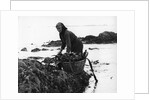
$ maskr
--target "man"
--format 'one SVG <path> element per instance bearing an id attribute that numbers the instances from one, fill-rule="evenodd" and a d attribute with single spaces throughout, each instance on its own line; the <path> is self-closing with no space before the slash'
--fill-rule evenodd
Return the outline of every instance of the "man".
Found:
<path id="1" fill-rule="evenodd" d="M 60 54 L 65 47 L 67 46 L 66 52 L 70 53 L 71 52 L 75 52 L 73 53 L 80 54 L 81 53 L 82 54 L 83 49 L 83 45 L 81 41 L 79 40 L 75 34 L 67 29 L 63 23 L 59 22 L 58 24 L 57 22 L 56 29 L 58 30 L 61 41 L 62 42 L 61 49 L 58 54 Z"/>

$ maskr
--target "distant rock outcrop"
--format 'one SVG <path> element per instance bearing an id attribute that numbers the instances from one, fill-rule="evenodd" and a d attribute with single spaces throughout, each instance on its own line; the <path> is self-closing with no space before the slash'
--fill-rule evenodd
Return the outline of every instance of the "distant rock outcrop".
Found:
<path id="1" fill-rule="evenodd" d="M 107 43 L 117 43 L 117 34 L 113 32 L 105 31 L 102 33 L 101 33 L 97 36 L 89 35 L 84 38 L 80 38 L 80 41 L 81 39 L 83 43 L 86 44 L 94 44 Z"/>
<path id="2" fill-rule="evenodd" d="M 98 38 L 100 39 L 102 43 L 117 43 L 117 34 L 113 32 L 110 32 L 106 31 L 104 32 L 99 34 Z"/>
<path id="3" fill-rule="evenodd" d="M 42 51 L 46 51 L 50 49 L 42 48 Z"/>
<path id="4" fill-rule="evenodd" d="M 96 43 L 97 39 L 97 36 L 90 35 L 86 36 L 86 37 L 82 39 L 83 43 L 87 44 Z"/>
<path id="5" fill-rule="evenodd" d="M 33 49 L 32 48 L 31 52 L 37 52 L 42 50 L 38 48 L 37 48 Z"/>
<path id="6" fill-rule="evenodd" d="M 22 51 L 27 51 L 27 48 L 25 47 L 20 50 Z"/>
<path id="7" fill-rule="evenodd" d="M 62 42 L 61 44 L 61 40 L 55 40 L 57 41 L 52 41 L 47 44 L 43 44 L 42 47 L 56 47 L 61 46 Z"/>

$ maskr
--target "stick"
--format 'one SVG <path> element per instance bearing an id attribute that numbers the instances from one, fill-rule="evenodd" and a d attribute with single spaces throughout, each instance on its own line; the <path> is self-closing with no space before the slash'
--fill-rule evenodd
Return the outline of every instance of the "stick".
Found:
<path id="1" fill-rule="evenodd" d="M 89 62 L 89 64 L 91 68 L 91 70 L 95 79 L 96 83 L 98 82 L 98 81 L 94 73 L 94 72 L 91 62 L 88 58 L 86 58 Z"/>

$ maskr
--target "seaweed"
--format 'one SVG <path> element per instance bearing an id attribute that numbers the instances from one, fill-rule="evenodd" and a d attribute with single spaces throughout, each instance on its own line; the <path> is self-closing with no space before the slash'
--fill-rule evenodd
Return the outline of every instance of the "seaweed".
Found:
<path id="1" fill-rule="evenodd" d="M 40 62 L 36 60 L 26 59 L 18 59 L 18 93 L 82 93 L 86 90 L 85 89 L 89 84 L 89 80 L 91 76 L 84 71 L 82 73 L 78 74 L 68 73 L 63 70 L 57 68 L 56 66 L 48 64 L 43 64 Z"/>

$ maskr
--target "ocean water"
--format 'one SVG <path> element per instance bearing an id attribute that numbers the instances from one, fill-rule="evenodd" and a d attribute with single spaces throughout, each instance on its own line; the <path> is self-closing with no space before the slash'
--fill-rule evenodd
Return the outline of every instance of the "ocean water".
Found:
<path id="1" fill-rule="evenodd" d="M 85 93 L 116 93 L 117 91 L 117 44 L 84 44 L 84 50 L 87 50 L 88 52 L 88 57 L 86 58 L 89 58 L 91 62 L 98 61 L 98 63 L 92 63 L 94 71 L 95 74 L 98 80 L 98 82 L 96 85 L 95 82 L 94 77 L 91 77 L 89 81 L 90 84 L 89 85 L 86 89 Z M 58 53 L 60 51 L 57 49 L 61 47 L 41 47 L 41 45 L 37 45 L 33 44 L 34 45 L 29 45 L 23 46 L 18 49 L 18 58 L 23 59 L 29 57 L 48 57 L 52 57 Z M 88 62 L 87 60 L 84 69 L 87 73 L 92 73 L 90 69 L 90 67 Z M 47 51 L 31 52 L 32 48 L 33 50 L 35 48 L 43 49 L 42 48 L 48 49 Z M 27 49 L 27 51 L 19 51 L 24 47 L 28 48 Z M 65 51 L 64 49 L 63 54 Z"/>

